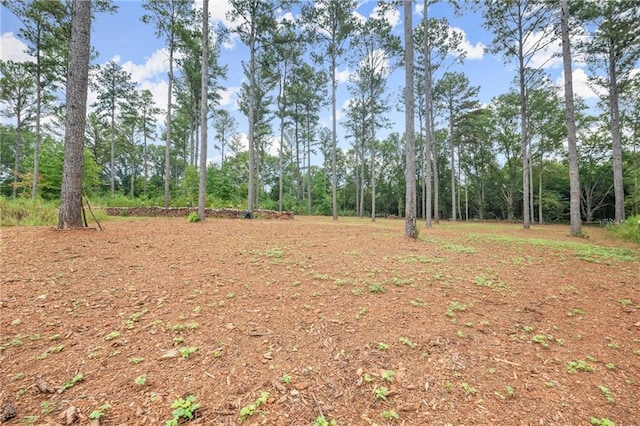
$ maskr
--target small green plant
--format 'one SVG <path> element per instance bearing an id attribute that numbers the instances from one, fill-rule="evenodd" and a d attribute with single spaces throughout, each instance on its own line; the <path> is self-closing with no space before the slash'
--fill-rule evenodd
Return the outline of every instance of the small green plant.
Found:
<path id="1" fill-rule="evenodd" d="M 506 388 L 507 394 L 511 397 L 513 397 L 515 395 L 515 391 L 513 387 L 507 385 Z"/>
<path id="2" fill-rule="evenodd" d="M 593 371 L 593 367 L 583 360 L 576 360 L 578 361 L 573 361 L 567 362 L 567 369 L 569 373 L 576 373 L 579 371 L 587 372 L 591 372 Z"/>
<path id="3" fill-rule="evenodd" d="M 115 339 L 120 336 L 120 332 L 116 331 L 113 331 L 109 333 L 104 337 L 104 340 L 109 341 Z"/>
<path id="4" fill-rule="evenodd" d="M 43 353 L 37 356 L 36 359 L 39 360 L 43 360 L 47 358 L 49 354 L 57 353 L 61 352 L 64 348 L 64 345 L 58 345 L 60 346 L 55 346 L 48 349 Z"/>
<path id="5" fill-rule="evenodd" d="M 387 420 L 391 420 L 400 419 L 400 417 L 398 413 L 395 410 L 391 409 L 390 410 L 386 410 L 381 412 L 381 417 L 382 417 Z"/>
<path id="6" fill-rule="evenodd" d="M 284 383 L 286 384 L 290 384 L 292 381 L 292 377 L 289 375 L 286 374 L 282 376 L 280 380 Z"/>
<path id="7" fill-rule="evenodd" d="M 78 374 L 61 386 L 59 390 L 59 394 L 70 388 L 74 386 L 78 383 L 83 381 L 83 375 L 82 373 L 78 373 Z"/>
<path id="8" fill-rule="evenodd" d="M 134 379 L 134 383 L 140 386 L 144 386 L 145 385 L 147 381 L 147 378 L 146 374 L 143 374 L 138 376 Z"/>
<path id="9" fill-rule="evenodd" d="M 447 380 L 444 385 L 446 391 L 449 392 L 451 391 L 453 386 L 451 382 Z"/>
<path id="10" fill-rule="evenodd" d="M 377 399 L 386 400 L 389 392 L 389 390 L 388 388 L 384 386 L 380 386 L 375 389 L 374 393 Z"/>
<path id="11" fill-rule="evenodd" d="M 575 308 L 566 313 L 568 316 L 583 315 L 585 314 L 585 311 L 583 309 L 579 308 Z"/>
<path id="12" fill-rule="evenodd" d="M 608 402 L 611 403 L 615 402 L 615 400 L 609 388 L 605 386 L 599 385 L 598 387 Z"/>
<path id="13" fill-rule="evenodd" d="M 365 307 L 360 307 L 359 312 L 355 315 L 355 319 L 360 319 L 360 318 L 368 313 L 368 309 Z"/>
<path id="14" fill-rule="evenodd" d="M 372 382 L 374 380 L 372 376 L 370 374 L 366 373 L 363 376 L 364 381 L 368 383 Z"/>
<path id="15" fill-rule="evenodd" d="M 547 340 L 547 336 L 539 334 L 532 337 L 532 341 L 535 343 L 539 344 L 544 347 L 547 348 L 548 346 Z"/>
<path id="16" fill-rule="evenodd" d="M 43 401 L 41 404 L 41 410 L 42 414 L 46 415 L 51 413 L 53 411 L 53 407 L 51 403 L 47 401 Z"/>
<path id="17" fill-rule="evenodd" d="M 605 365 L 607 369 L 612 370 L 614 370 L 616 367 L 614 363 L 608 363 Z"/>
<path id="18" fill-rule="evenodd" d="M 385 286 L 383 286 L 379 284 L 373 284 L 369 286 L 369 288 L 370 292 L 375 293 L 383 293 L 386 291 L 384 287 Z"/>
<path id="19" fill-rule="evenodd" d="M 195 353 L 198 349 L 197 347 L 182 347 L 179 349 L 180 355 L 181 353 L 182 358 L 188 358 L 191 354 Z"/>
<path id="20" fill-rule="evenodd" d="M 377 347 L 378 350 L 382 350 L 384 351 L 389 349 L 389 347 L 386 343 L 382 342 L 379 342 L 376 347 Z"/>
<path id="21" fill-rule="evenodd" d="M 465 393 L 468 395 L 476 393 L 477 391 L 474 387 L 465 382 L 461 384 L 461 386 Z"/>
<path id="22" fill-rule="evenodd" d="M 413 349 L 417 347 L 417 343 L 414 342 L 410 339 L 406 337 L 402 337 L 402 335 L 399 340 L 400 340 L 401 343 Z"/>
<path id="23" fill-rule="evenodd" d="M 525 326 L 527 325 L 523 326 L 523 330 L 526 332 L 531 332 L 535 329 L 533 327 L 529 326 Z"/>
<path id="24" fill-rule="evenodd" d="M 601 418 L 591 417 L 589 422 L 593 425 L 608 426 L 616 426 L 616 424 L 612 421 L 607 418 Z"/>
<path id="25" fill-rule="evenodd" d="M 261 406 L 266 404 L 268 400 L 270 393 L 266 391 L 263 391 L 258 399 L 254 402 L 240 409 L 240 420 L 243 421 L 248 417 L 253 416 L 256 410 Z"/>
<path id="26" fill-rule="evenodd" d="M 392 383 L 395 375 L 395 371 L 391 370 L 385 370 L 381 375 L 381 377 L 385 380 Z"/>
<path id="27" fill-rule="evenodd" d="M 125 324 L 127 329 L 133 329 L 135 324 L 142 316 L 148 312 L 146 309 L 145 310 L 132 314 L 125 322 Z"/>
<path id="28" fill-rule="evenodd" d="M 89 414 L 89 419 L 94 420 L 100 420 L 106 414 L 105 412 L 109 410 L 112 406 L 107 402 L 96 409 Z"/>
<path id="29" fill-rule="evenodd" d="M 187 220 L 191 223 L 199 222 L 200 220 L 200 218 L 197 212 L 191 212 L 188 216 Z"/>
<path id="30" fill-rule="evenodd" d="M 175 408 L 172 412 L 173 418 L 165 422 L 165 426 L 178 426 L 182 418 L 190 420 L 194 419 L 196 411 L 202 406 L 196 402 L 197 398 L 193 395 L 189 395 L 185 398 L 179 398 L 172 403 L 171 408 Z"/>
<path id="31" fill-rule="evenodd" d="M 467 306 L 461 303 L 454 300 L 452 300 L 449 304 L 446 314 L 447 316 L 452 318 L 455 317 L 455 312 L 457 311 L 461 312 L 466 311 L 467 307 Z"/>
<path id="32" fill-rule="evenodd" d="M 140 364 L 140 363 L 144 361 L 144 358 L 140 357 L 133 357 L 129 359 L 129 362 L 134 365 Z"/>
<path id="33" fill-rule="evenodd" d="M 318 416 L 314 421 L 312 426 L 338 426 L 337 420 L 333 419 L 329 421 L 324 417 L 326 416 Z"/>

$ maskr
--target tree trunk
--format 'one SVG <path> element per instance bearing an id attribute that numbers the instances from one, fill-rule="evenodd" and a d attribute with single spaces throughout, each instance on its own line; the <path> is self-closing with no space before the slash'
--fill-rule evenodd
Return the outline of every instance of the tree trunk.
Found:
<path id="1" fill-rule="evenodd" d="M 455 222 L 457 218 L 456 205 L 456 183 L 455 176 L 456 178 L 455 167 L 455 146 L 453 136 L 453 112 L 452 107 L 450 107 L 449 114 L 449 125 L 450 151 L 451 182 L 451 220 Z"/>
<path id="2" fill-rule="evenodd" d="M 335 50 L 332 51 L 331 64 L 332 92 L 331 96 L 332 102 L 332 149 L 331 156 L 332 178 L 332 213 L 334 221 L 338 219 L 337 198 L 337 167 L 336 162 L 337 140 L 336 93 L 337 88 L 336 75 L 336 61 Z"/>
<path id="3" fill-rule="evenodd" d="M 143 162 L 144 174 L 143 191 L 145 198 L 147 195 L 147 186 L 148 174 L 147 153 L 147 138 L 146 129 L 143 133 Z M 146 127 L 146 122 L 145 124 L 145 129 Z"/>
<path id="4" fill-rule="evenodd" d="M 36 123 L 35 130 L 34 153 L 33 175 L 32 190 L 31 196 L 33 200 L 37 197 L 38 184 L 39 166 L 40 144 L 42 101 L 42 93 L 41 82 L 42 76 L 40 52 L 41 28 L 40 24 L 38 24 L 37 33 L 36 62 Z"/>
<path id="5" fill-rule="evenodd" d="M 208 0 L 203 0 L 202 44 L 201 88 L 200 117 L 201 123 L 200 153 L 199 164 L 200 173 L 199 178 L 198 216 L 201 221 L 205 220 L 206 216 L 205 212 L 207 191 L 207 178 L 206 174 L 207 160 L 207 154 L 208 106 L 208 74 L 209 32 L 209 26 L 208 21 L 209 15 Z"/>
<path id="6" fill-rule="evenodd" d="M 432 165 L 431 161 L 432 143 L 431 121 L 432 117 L 431 112 L 431 87 L 432 83 L 431 72 L 430 50 L 428 36 L 428 7 L 424 7 L 424 36 L 423 45 L 425 61 L 425 151 L 426 155 L 425 162 L 425 190 L 426 194 L 425 201 L 425 207 L 426 227 L 429 228 L 432 226 Z"/>
<path id="7" fill-rule="evenodd" d="M 171 127 L 172 95 L 173 71 L 174 38 L 173 31 L 170 36 L 169 49 L 169 60 L 168 97 L 166 121 L 165 161 L 164 204 L 164 208 L 168 208 L 170 204 L 170 158 L 171 136 Z"/>
<path id="8" fill-rule="evenodd" d="M 404 0 L 404 25 L 405 47 L 405 126 L 405 134 L 406 142 L 405 147 L 406 167 L 405 176 L 406 182 L 405 205 L 405 238 L 417 239 L 416 208 L 416 189 L 415 185 L 416 179 L 415 151 L 414 106 L 414 55 L 412 17 L 412 0 Z"/>
<path id="9" fill-rule="evenodd" d="M 13 175 L 12 196 L 14 200 L 17 196 L 17 184 L 19 173 L 19 169 L 21 153 L 21 116 L 19 111 L 17 115 L 16 132 L 16 145 L 14 159 L 14 171 Z M 37 177 L 34 175 L 34 180 Z"/>
<path id="10" fill-rule="evenodd" d="M 115 189 L 115 173 L 114 169 L 115 157 L 115 105 L 112 105 L 111 114 L 110 139 L 110 193 L 113 198 Z"/>
<path id="11" fill-rule="evenodd" d="M 255 99 L 256 95 L 255 86 L 256 63 L 255 52 L 256 48 L 255 43 L 255 29 L 252 28 L 251 40 L 249 44 L 250 54 L 250 72 L 248 116 L 248 143 L 249 165 L 249 173 L 247 210 L 251 216 L 253 214 L 255 195 L 255 121 L 254 115 L 255 111 Z"/>
<path id="12" fill-rule="evenodd" d="M 372 111 L 371 124 L 372 127 L 371 132 L 372 141 L 371 139 L 371 188 L 372 192 L 371 197 L 371 220 L 374 221 L 376 220 L 376 186 L 375 163 L 375 115 Z"/>
<path id="13" fill-rule="evenodd" d="M 312 180 L 311 169 L 311 138 L 309 120 L 309 116 L 307 113 L 307 120 L 306 118 L 307 124 L 307 175 L 308 195 L 307 193 L 308 199 L 308 214 L 311 215 L 312 211 L 312 185 L 311 178 Z"/>
<path id="14" fill-rule="evenodd" d="M 614 58 L 610 58 L 609 63 L 609 92 L 610 108 L 611 132 L 613 144 L 613 163 L 614 185 L 615 215 L 614 219 L 615 223 L 621 223 L 625 221 L 624 200 L 624 192 L 622 162 L 622 150 L 620 126 L 619 103 L 617 75 L 616 71 Z M 610 50 L 612 57 L 615 49 L 611 46 Z"/>
<path id="15" fill-rule="evenodd" d="M 570 227 L 572 236 L 582 236 L 581 210 L 580 205 L 580 192 L 579 171 L 577 149 L 577 141 L 575 123 L 575 118 L 574 101 L 572 79 L 572 72 L 568 18 L 569 20 L 569 15 L 568 0 L 561 0 L 561 21 L 563 61 L 565 80 L 566 121 L 568 134 L 569 180 L 570 178 Z"/>
<path id="16" fill-rule="evenodd" d="M 64 158 L 58 228 L 63 229 L 81 228 L 83 224 L 82 215 L 82 192 L 83 154 L 85 134 L 88 75 L 90 50 L 91 10 L 91 1 L 75 0 L 72 4 L 72 18 L 68 74 L 67 78 Z"/>

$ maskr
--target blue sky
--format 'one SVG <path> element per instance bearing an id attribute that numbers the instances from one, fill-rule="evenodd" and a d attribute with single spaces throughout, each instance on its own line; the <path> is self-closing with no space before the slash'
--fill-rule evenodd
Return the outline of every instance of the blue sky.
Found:
<path id="1" fill-rule="evenodd" d="M 144 25 L 139 18 L 145 13 L 140 0 L 114 0 L 119 9 L 115 14 L 98 14 L 92 28 L 92 44 L 100 55 L 94 62 L 101 65 L 113 59 L 130 73 L 141 89 L 151 89 L 158 107 L 165 108 L 167 101 L 167 56 L 163 39 L 157 39 L 153 25 Z M 462 65 L 455 65 L 452 70 L 465 72 L 473 85 L 480 87 L 479 97 L 481 102 L 488 103 L 494 97 L 508 91 L 516 74 L 513 63 L 505 64 L 503 58 L 486 53 L 484 48 L 491 44 L 492 34 L 483 28 L 481 14 L 465 11 L 462 16 L 455 16 L 445 1 L 429 8 L 429 16 L 437 18 L 446 17 L 453 31 L 461 31 L 464 37 L 462 47 L 467 53 L 467 58 Z M 220 83 L 223 87 L 221 107 L 232 111 L 239 124 L 238 132 L 247 132 L 247 119 L 238 111 L 237 92 L 244 78 L 239 63 L 248 59 L 248 50 L 237 40 L 232 40 L 223 50 L 219 62 L 229 66 L 228 78 Z M 9 11 L 2 7 L 0 16 L 1 58 L 24 61 L 30 59 L 24 52 L 26 45 L 16 37 L 20 23 Z M 559 86 L 562 82 L 562 64 L 559 58 L 548 61 L 552 54 L 559 51 L 559 39 L 548 50 L 540 54 L 534 62 L 545 63 L 544 68 Z M 592 100 L 596 95 L 586 86 L 586 70 L 583 64 L 574 64 L 574 89 L 577 95 Z M 338 67 L 338 74 L 341 78 L 338 90 L 338 117 L 342 116 L 343 108 L 348 100 L 347 80 L 352 68 L 345 64 Z M 210 0 L 211 21 L 216 24 L 232 25 L 226 20 L 225 13 L 231 8 L 226 0 Z M 396 69 L 389 79 L 389 96 L 396 100 L 404 83 L 404 69 Z M 391 129 L 379 132 L 382 138 L 391 131 L 404 132 L 403 116 L 394 109 L 390 116 L 394 124 Z M 365 18 L 372 14 L 376 1 L 365 0 L 360 3 L 356 13 Z M 389 18 L 395 25 L 394 30 L 396 34 L 403 35 L 402 7 Z M 215 162 L 220 156 L 213 148 L 213 131 L 210 129 L 208 157 Z M 420 23 L 423 7 L 420 1 L 415 3 L 413 19 L 414 25 Z M 321 113 L 321 122 L 330 128 L 331 112 L 327 106 Z M 341 137 L 338 144 L 345 149 L 350 142 Z M 95 94 L 89 94 L 89 104 L 95 99 Z M 196 2 L 195 7 L 203 7 L 201 2 Z M 340 133 L 344 133 L 342 127 L 338 126 Z M 163 124 L 164 117 L 158 121 Z"/>

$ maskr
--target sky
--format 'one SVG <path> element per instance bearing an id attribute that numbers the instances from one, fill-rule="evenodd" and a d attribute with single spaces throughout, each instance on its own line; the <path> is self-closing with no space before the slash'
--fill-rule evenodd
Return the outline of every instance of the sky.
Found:
<path id="1" fill-rule="evenodd" d="M 168 57 L 164 39 L 156 38 L 154 25 L 142 23 L 141 18 L 145 11 L 140 0 L 113 0 L 119 10 L 114 14 L 98 13 L 92 27 L 92 44 L 98 55 L 93 64 L 101 65 L 113 60 L 119 63 L 125 71 L 129 72 L 140 89 L 149 89 L 154 96 L 156 106 L 165 109 L 167 104 L 167 85 Z M 505 63 L 503 58 L 486 52 L 485 48 L 491 44 L 494 35 L 482 27 L 483 20 L 480 14 L 467 10 L 457 17 L 445 1 L 429 7 L 429 17 L 448 19 L 451 31 L 459 32 L 463 35 L 462 49 L 467 53 L 463 64 L 451 66 L 450 70 L 464 72 L 468 77 L 472 86 L 479 86 L 479 101 L 487 105 L 493 97 L 506 93 L 513 84 L 516 73 L 515 63 Z M 223 46 L 219 63 L 228 66 L 228 77 L 219 83 L 223 88 L 219 108 L 228 109 L 238 120 L 238 132 L 247 134 L 247 119 L 239 110 L 237 102 L 240 85 L 245 79 L 240 64 L 248 59 L 248 49 L 235 37 Z M 27 45 L 16 36 L 21 24 L 12 13 L 0 5 L 0 58 L 4 60 L 25 61 L 31 60 L 25 52 Z M 552 56 L 560 51 L 560 39 L 553 41 L 548 49 L 534 58 L 533 64 L 541 66 L 550 76 L 552 81 L 561 88 L 563 83 L 562 60 Z M 336 69 L 339 80 L 337 101 L 339 123 L 349 99 L 348 77 L 354 70 L 352 65 L 343 64 Z M 594 100 L 598 96 L 586 85 L 587 71 L 585 64 L 576 61 L 573 65 L 574 89 L 575 94 L 587 100 Z M 231 25 L 225 15 L 231 8 L 227 0 L 209 0 L 211 25 Z M 398 99 L 404 84 L 404 69 L 398 68 L 389 77 L 388 96 L 392 99 Z M 404 115 L 393 106 L 390 114 L 391 128 L 378 132 L 381 138 L 393 131 L 404 133 Z M 371 16 L 377 1 L 361 0 L 356 12 L 361 19 Z M 396 12 L 389 15 L 395 34 L 402 36 L 403 32 L 402 6 Z M 208 161 L 219 161 L 219 154 L 213 147 L 214 130 L 209 129 Z M 423 4 L 416 0 L 413 11 L 413 26 L 421 23 Z M 321 111 L 321 124 L 331 128 L 331 111 L 329 105 Z M 339 146 L 346 149 L 350 143 L 344 136 L 344 128 L 339 124 Z M 90 91 L 88 103 L 93 103 L 97 96 Z M 202 8 L 202 1 L 196 1 L 194 7 Z M 164 123 L 164 117 L 160 117 L 159 123 Z"/>

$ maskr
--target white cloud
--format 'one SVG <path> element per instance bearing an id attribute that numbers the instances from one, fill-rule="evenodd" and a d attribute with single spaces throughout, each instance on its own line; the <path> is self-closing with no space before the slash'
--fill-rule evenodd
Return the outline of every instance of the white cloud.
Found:
<path id="1" fill-rule="evenodd" d="M 598 99 L 599 97 L 597 93 L 589 86 L 588 81 L 588 76 L 582 68 L 577 68 L 572 71 L 573 79 L 573 87 L 574 95 L 582 98 L 586 100 L 589 99 Z M 558 86 L 558 90 L 562 93 L 564 93 L 564 70 L 556 81 L 556 85 Z"/>
<path id="2" fill-rule="evenodd" d="M 241 89 L 239 86 L 233 86 L 219 91 L 218 93 L 221 97 L 219 106 L 230 108 L 233 110 L 238 110 L 239 108 L 237 101 L 238 101 L 238 94 Z"/>
<path id="3" fill-rule="evenodd" d="M 484 58 L 485 48 L 486 47 L 482 42 L 478 42 L 474 45 L 469 41 L 465 32 L 463 29 L 456 27 L 449 27 L 449 33 L 450 37 L 453 33 L 459 34 L 461 37 L 461 43 L 459 47 L 462 51 L 466 53 L 466 59 L 473 60 L 478 60 Z"/>
<path id="4" fill-rule="evenodd" d="M 556 37 L 552 31 L 545 30 L 535 33 L 530 37 L 525 40 L 524 49 L 526 55 L 526 52 L 537 48 L 536 46 L 545 46 L 533 55 L 528 65 L 529 67 L 534 68 L 546 69 L 549 68 L 558 68 L 562 66 L 562 59 L 561 55 L 562 51 L 562 43 L 561 38 Z"/>
<path id="5" fill-rule="evenodd" d="M 140 83 L 144 81 L 158 76 L 167 72 L 168 70 L 168 52 L 166 48 L 162 48 L 155 51 L 147 60 L 144 64 L 138 65 L 129 60 L 122 65 L 123 70 L 130 73 L 133 81 Z"/>
<path id="6" fill-rule="evenodd" d="M 33 61 L 33 57 L 24 52 L 28 49 L 28 46 L 19 39 L 15 37 L 12 32 L 6 32 L 1 35 L 0 42 L 0 59 L 6 61 L 11 60 L 17 62 L 28 62 Z"/>
<path id="7" fill-rule="evenodd" d="M 362 24 L 366 22 L 367 18 L 358 12 L 356 11 L 355 10 L 352 14 L 352 15 L 356 20 L 358 23 Z"/>
<path id="8" fill-rule="evenodd" d="M 380 15 L 380 6 L 375 6 L 370 16 L 370 17 L 383 18 L 390 24 L 393 29 L 400 23 L 400 13 L 399 9 L 395 8 L 387 8 L 384 14 Z"/>
<path id="9" fill-rule="evenodd" d="M 336 69 L 336 80 L 338 84 L 348 82 L 351 73 L 348 68 L 346 70 L 340 71 Z"/>

